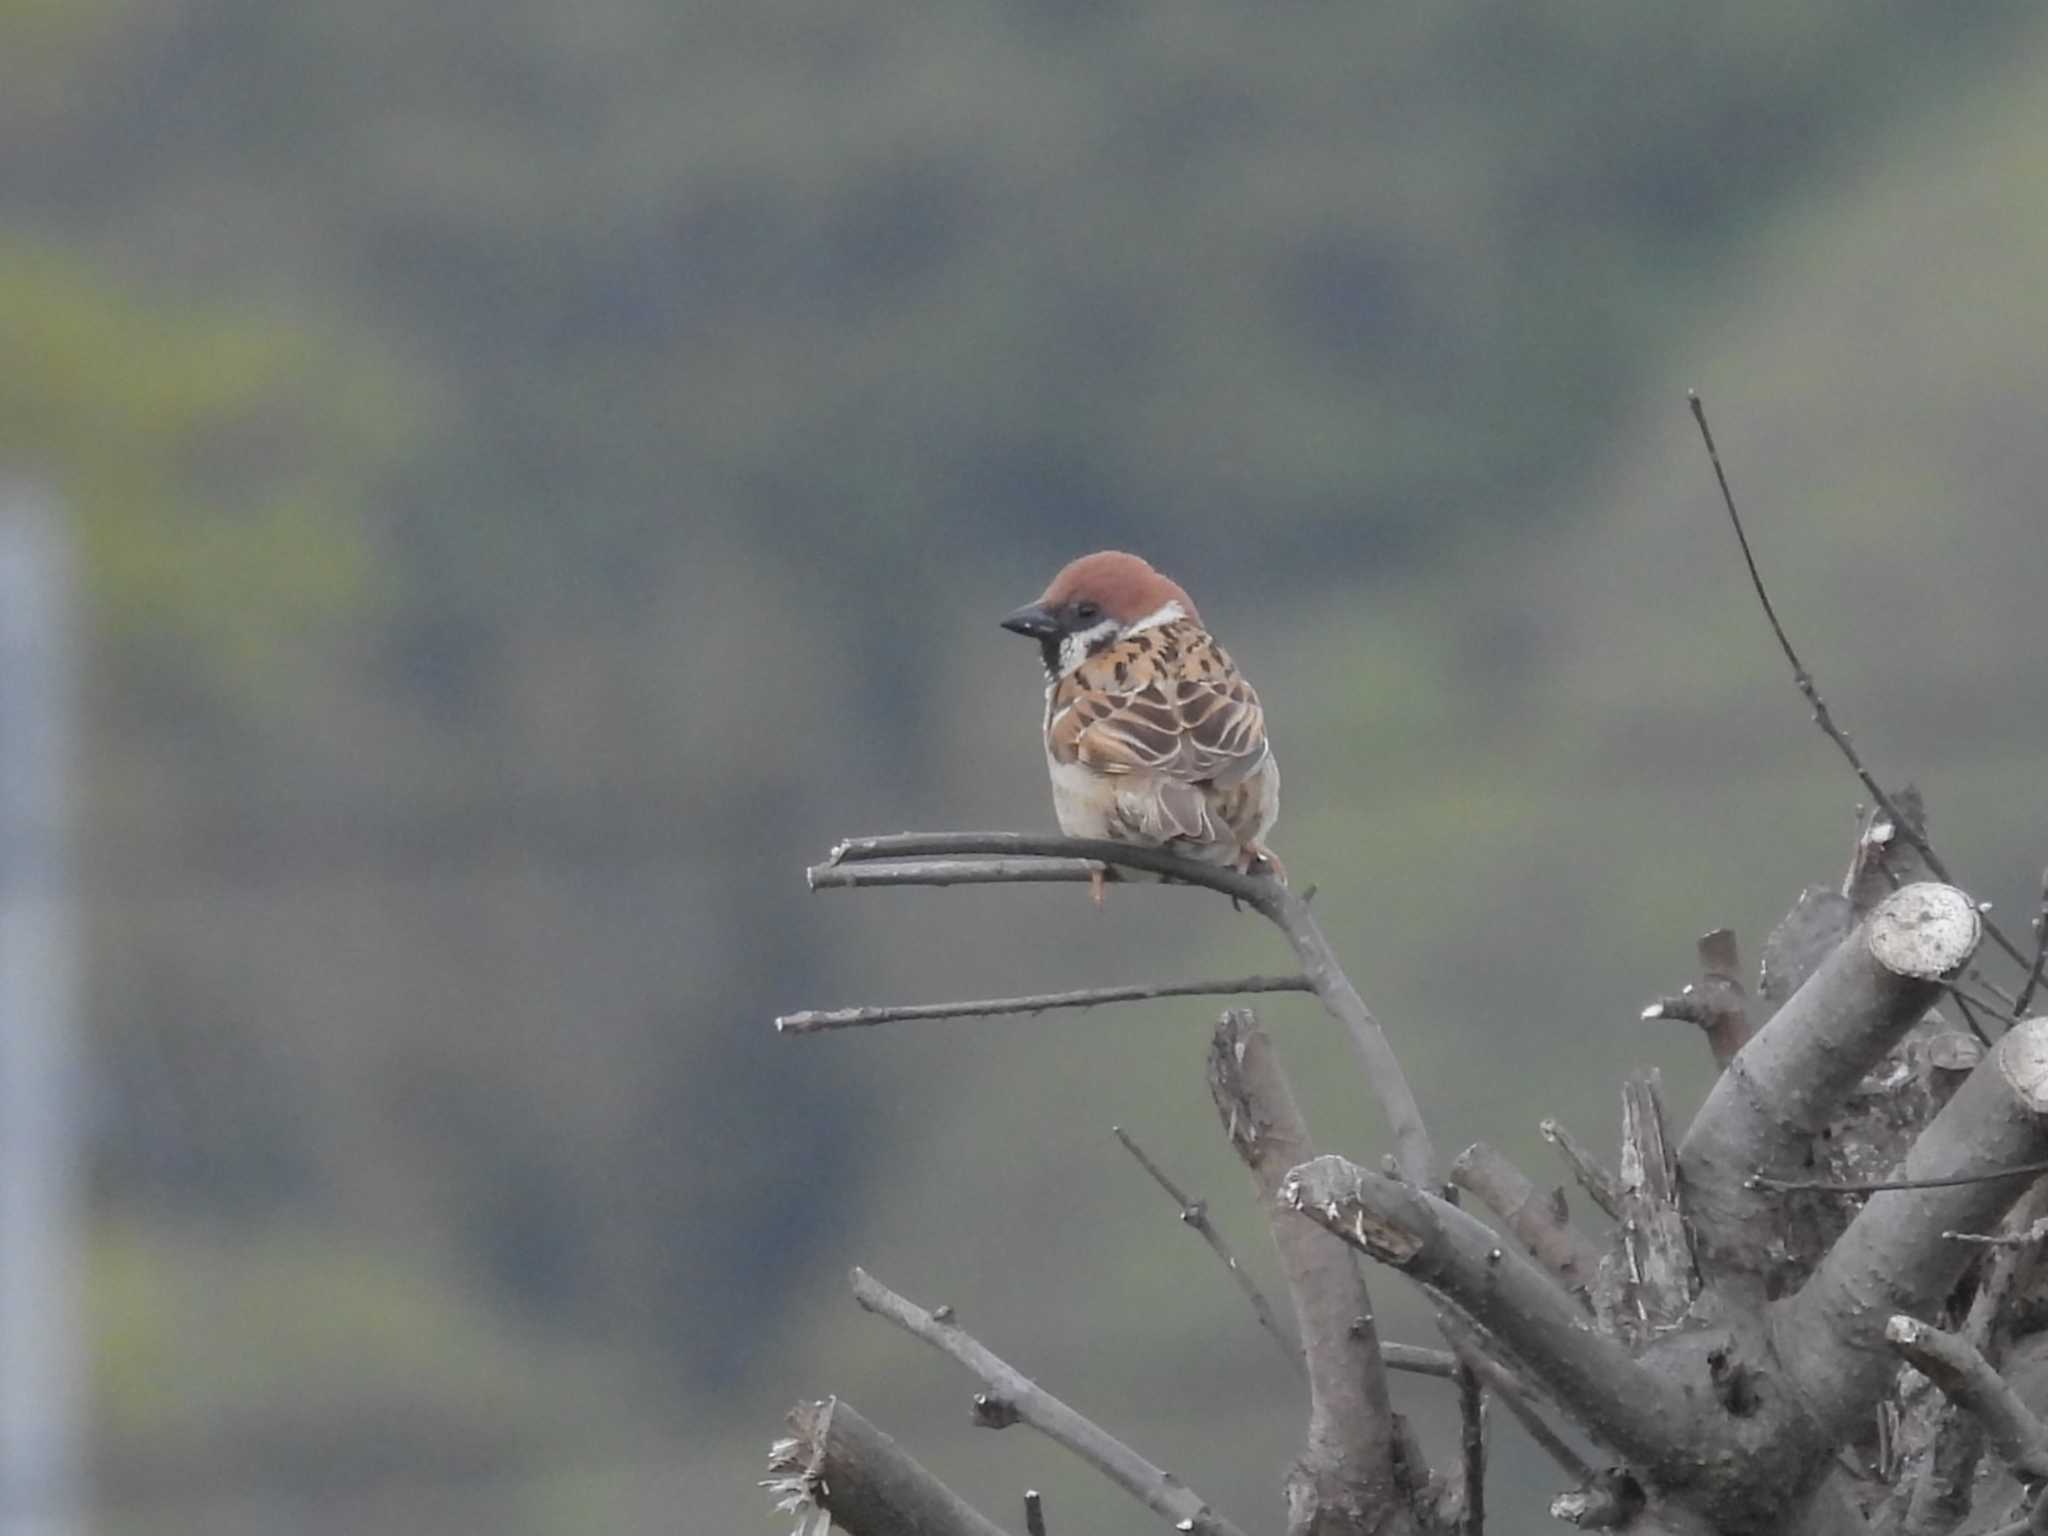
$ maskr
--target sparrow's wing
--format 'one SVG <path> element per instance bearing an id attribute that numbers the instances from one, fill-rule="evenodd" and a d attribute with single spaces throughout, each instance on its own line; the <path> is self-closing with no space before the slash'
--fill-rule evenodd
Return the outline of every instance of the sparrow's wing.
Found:
<path id="1" fill-rule="evenodd" d="M 1105 774 L 1156 773 L 1184 783 L 1228 787 L 1254 770 L 1268 753 L 1262 711 L 1256 694 L 1205 630 L 1184 622 L 1137 634 L 1102 652 L 1061 684 L 1048 730 L 1049 745 L 1056 761 L 1078 762 Z"/>

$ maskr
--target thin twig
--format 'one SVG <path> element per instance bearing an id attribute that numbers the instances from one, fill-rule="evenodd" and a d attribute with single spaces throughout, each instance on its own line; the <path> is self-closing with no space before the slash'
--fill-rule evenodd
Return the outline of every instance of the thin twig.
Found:
<path id="1" fill-rule="evenodd" d="M 2020 1021 L 2022 1016 L 2016 1013 L 1994 994 L 1977 993 L 1965 988 L 1959 981 L 1949 981 L 1943 984 L 1961 1010 L 1973 1005 L 1985 1011 L 2009 1026 Z"/>
<path id="2" fill-rule="evenodd" d="M 1992 1044 L 1992 1038 L 1985 1030 L 1977 1018 L 1969 1000 L 1951 983 L 1944 983 L 1958 1010 L 1962 1014 L 1965 1024 L 1978 1041 L 1987 1047 Z M 1983 917 L 1980 911 L 1980 922 Z"/>
<path id="3" fill-rule="evenodd" d="M 2021 1230 L 1990 1234 L 1944 1231 L 1943 1236 L 1950 1240 L 2004 1249 L 2017 1249 L 2031 1246 L 2048 1237 L 2048 1215 L 2035 1220 Z"/>
<path id="4" fill-rule="evenodd" d="M 2027 970 L 2025 982 L 2013 1005 L 2013 1014 L 2023 1019 L 2039 985 L 2044 965 L 2048 960 L 2048 870 L 2044 868 L 2038 912 L 2035 919 L 2036 943 L 2033 959 Z"/>
<path id="5" fill-rule="evenodd" d="M 1276 1343 L 1298 1377 L 1307 1375 L 1300 1347 L 1283 1331 L 1263 1293 L 1208 1218 L 1206 1201 L 1190 1199 L 1120 1125 L 1111 1129 L 1121 1144 L 1178 1206 L 1181 1222 L 1195 1231 L 1224 1265 L 1248 1301 L 1260 1327 Z"/>
<path id="6" fill-rule="evenodd" d="M 1235 1525 L 1212 1511 L 1204 1500 L 1177 1477 L 1154 1464 L 1006 1363 L 948 1318 L 944 1321 L 855 1268 L 850 1279 L 858 1304 L 953 1357 L 982 1380 L 1014 1419 L 1028 1424 L 1081 1457 L 1180 1530 L 1203 1536 L 1243 1536 Z M 984 1422 L 1009 1422 L 1006 1416 L 984 1415 Z"/>
<path id="7" fill-rule="evenodd" d="M 816 888 L 835 883 L 824 872 L 850 865 L 890 861 L 958 858 L 964 856 L 1085 861 L 1157 875 L 1172 882 L 1205 887 L 1253 903 L 1286 888 L 1269 877 L 1242 874 L 1225 866 L 1194 860 L 1160 848 L 1105 839 L 1089 839 L 1052 835 L 970 831 L 966 832 L 906 833 L 845 839 L 831 849 L 827 863 L 810 871 Z M 1094 871 L 1085 871 L 1080 878 L 1091 878 Z"/>
<path id="8" fill-rule="evenodd" d="M 1455 1378 L 1459 1363 L 1458 1358 L 1449 1352 L 1411 1345 L 1382 1341 L 1380 1347 L 1382 1362 L 1390 1370 L 1448 1379 Z"/>
<path id="9" fill-rule="evenodd" d="M 1054 858 L 992 858 L 904 860 L 860 866 L 818 865 L 806 870 L 807 881 L 812 890 L 909 886 L 940 887 L 981 884 L 1052 883 L 1087 883 L 1101 876 L 1113 880 L 1117 877 L 1098 862 L 1082 859 Z"/>
<path id="10" fill-rule="evenodd" d="M 1836 1183 L 1823 1180 L 1785 1180 L 1755 1173 L 1744 1180 L 1744 1187 L 1779 1192 L 1805 1192 L 1853 1196 L 1895 1191 L 1937 1189 L 1992 1182 L 2002 1179 L 2048 1173 L 2048 1161 L 2017 1164 L 2007 1168 L 1919 1180 L 1910 1179 Z"/>
<path id="11" fill-rule="evenodd" d="M 1403 1176 L 1418 1188 L 1436 1188 L 1435 1155 L 1419 1106 L 1386 1034 L 1348 977 L 1306 900 L 1277 879 L 1189 859 L 1161 848 L 1113 841 L 1000 832 L 909 833 L 849 839 L 833 847 L 829 861 L 806 872 L 814 889 L 878 884 L 929 885 L 1001 882 L 1007 880 L 1090 881 L 1125 868 L 1216 891 L 1252 909 L 1281 929 L 1325 1011 L 1346 1029 L 1392 1132 Z M 955 859 L 974 858 L 971 877 L 958 875 Z"/>
<path id="12" fill-rule="evenodd" d="M 1042 1498 L 1038 1490 L 1027 1490 L 1024 1496 L 1026 1527 L 1027 1536 L 1047 1536 L 1047 1527 L 1044 1519 Z"/>
<path id="13" fill-rule="evenodd" d="M 1485 1513 L 1485 1471 L 1486 1465 L 1485 1396 L 1477 1373 L 1468 1365 L 1461 1365 L 1457 1377 L 1461 1430 L 1461 1449 L 1464 1501 L 1462 1528 L 1464 1536 L 1483 1536 Z"/>
<path id="14" fill-rule="evenodd" d="M 1580 1185 L 1594 1202 L 1611 1218 L 1619 1218 L 1623 1197 L 1618 1178 L 1568 1128 L 1555 1118 L 1546 1118 L 1539 1123 L 1539 1133 L 1556 1147 Z"/>
<path id="15" fill-rule="evenodd" d="M 927 1004 L 870 1006 L 831 1010 L 807 1010 L 775 1019 L 777 1033 L 806 1034 L 901 1021 L 1035 1014 L 1052 1010 L 1086 1008 L 1117 1003 L 1177 997 L 1314 991 L 1306 977 L 1260 975 L 1219 980 L 1114 986 L 1005 998 Z"/>
<path id="16" fill-rule="evenodd" d="M 1770 600 L 1735 503 L 1701 397 L 1696 391 L 1688 391 L 1689 404 L 1707 451 L 1753 587 L 1780 648 L 1792 669 L 1794 682 L 1811 707 L 1816 724 L 1838 748 L 1866 790 L 1902 836 L 1915 848 L 1936 878 L 1949 885 L 1957 883 L 1917 825 L 1901 813 L 1895 803 L 1862 762 L 1848 735 L 1836 724 L 1812 676 L 1796 652 Z M 2027 964 L 2027 957 L 1984 915 L 1984 929 L 2016 963 Z"/>
<path id="17" fill-rule="evenodd" d="M 1594 1468 L 1542 1417 L 1534 1394 L 1523 1380 L 1488 1352 L 1478 1329 L 1456 1312 L 1447 1308 L 1437 1312 L 1438 1325 L 1461 1365 L 1472 1370 L 1515 1416 L 1530 1436 L 1574 1482 L 1582 1484 L 1594 1477 Z"/>

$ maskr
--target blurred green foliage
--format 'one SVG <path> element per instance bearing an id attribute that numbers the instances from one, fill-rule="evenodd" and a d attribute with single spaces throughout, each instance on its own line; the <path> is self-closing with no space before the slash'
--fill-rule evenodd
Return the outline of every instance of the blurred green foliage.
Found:
<path id="1" fill-rule="evenodd" d="M 189 686 L 232 689 L 247 708 L 253 685 L 290 683 L 268 666 L 283 635 L 345 615 L 361 619 L 378 596 L 361 501 L 392 454 L 399 428 L 385 413 L 393 385 L 367 363 L 351 366 L 290 316 L 214 298 L 195 304 L 142 298 L 50 244 L 0 245 L 0 353 L 18 362 L 0 374 L 0 460 L 61 490 L 77 531 L 87 592 L 104 637 L 127 650 L 185 656 L 175 667 Z"/>

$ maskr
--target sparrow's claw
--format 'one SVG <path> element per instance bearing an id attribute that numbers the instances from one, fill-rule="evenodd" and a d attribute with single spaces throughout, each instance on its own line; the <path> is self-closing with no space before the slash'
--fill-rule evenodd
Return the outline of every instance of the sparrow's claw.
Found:
<path id="1" fill-rule="evenodd" d="M 1242 872 L 1248 874 L 1261 873 L 1283 885 L 1289 884 L 1284 864 L 1275 854 L 1261 846 L 1253 845 L 1244 849 Z"/>
<path id="2" fill-rule="evenodd" d="M 1105 899 L 1106 881 L 1106 870 L 1098 867 L 1090 875 L 1090 892 L 1093 903 L 1099 908 L 1103 907 Z"/>

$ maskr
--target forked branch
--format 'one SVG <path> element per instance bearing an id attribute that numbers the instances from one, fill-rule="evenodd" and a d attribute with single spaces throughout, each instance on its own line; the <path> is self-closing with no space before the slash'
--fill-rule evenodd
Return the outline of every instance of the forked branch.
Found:
<path id="1" fill-rule="evenodd" d="M 1705 1430 L 1693 1405 L 1679 1385 L 1636 1361 L 1618 1341 L 1594 1331 L 1584 1309 L 1530 1260 L 1502 1246 L 1490 1228 L 1454 1206 L 1402 1183 L 1327 1154 L 1291 1171 L 1282 1192 L 1289 1202 L 1371 1257 L 1436 1288 L 1507 1347 L 1582 1425 L 1633 1461 L 1651 1463 L 1691 1450 Z"/>
<path id="2" fill-rule="evenodd" d="M 855 1267 L 851 1282 L 858 1304 L 953 1357 L 982 1380 L 991 1394 L 979 1404 L 983 1423 L 1025 1422 L 1081 1457 L 1180 1530 L 1200 1536 L 1243 1536 L 1235 1525 L 1213 1512 L 1202 1498 L 1173 1474 L 1159 1467 L 1006 1363 L 955 1323 L 926 1311 Z"/>
<path id="3" fill-rule="evenodd" d="M 1305 898 L 1277 880 L 1189 859 L 1160 848 L 1103 840 L 997 832 L 905 833 L 849 839 L 835 846 L 828 861 L 806 871 L 812 889 L 1034 882 L 1083 882 L 1127 871 L 1215 891 L 1255 910 L 1279 929 L 1294 952 L 1306 983 L 1332 1017 L 1345 1027 L 1385 1115 L 1404 1177 L 1421 1189 L 1436 1187 L 1435 1155 L 1421 1113 L 1390 1042 L 1343 969 Z"/>

